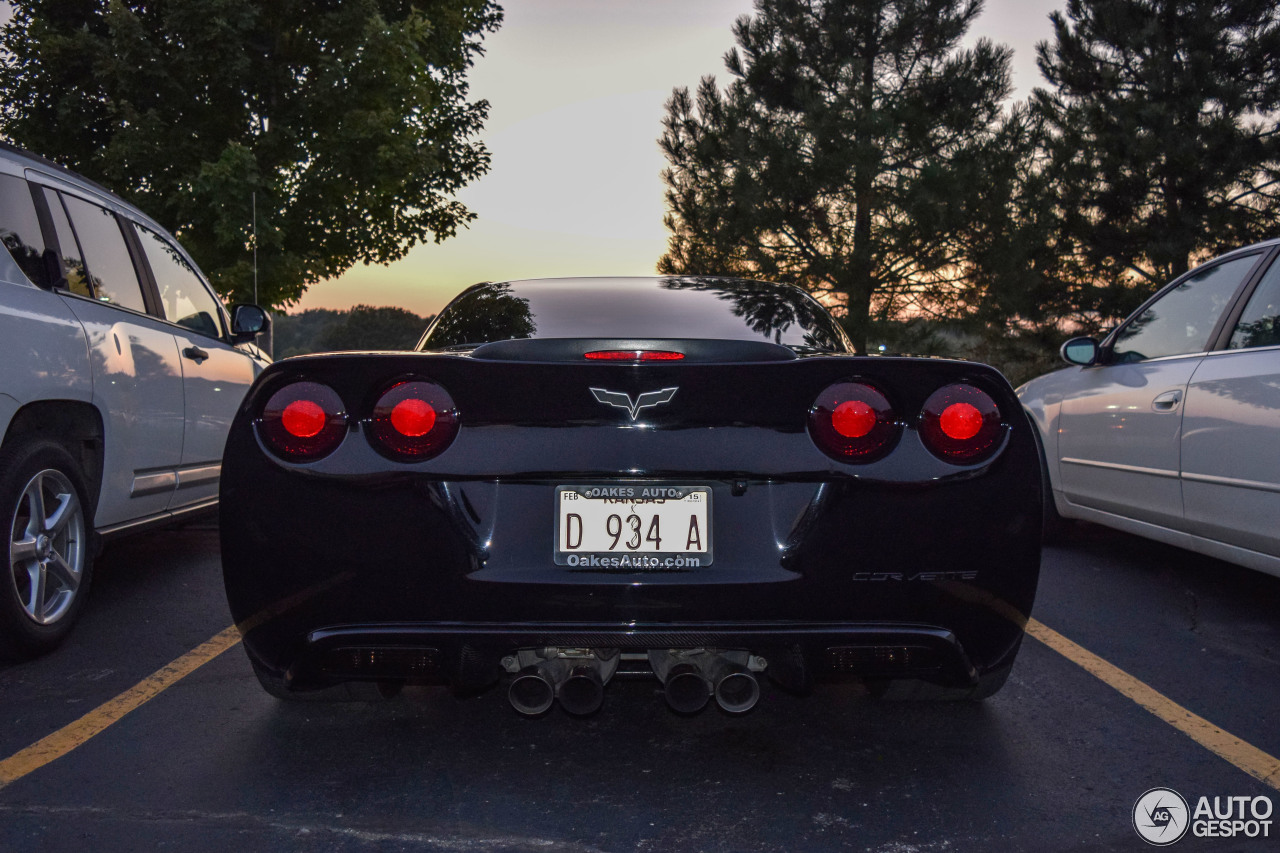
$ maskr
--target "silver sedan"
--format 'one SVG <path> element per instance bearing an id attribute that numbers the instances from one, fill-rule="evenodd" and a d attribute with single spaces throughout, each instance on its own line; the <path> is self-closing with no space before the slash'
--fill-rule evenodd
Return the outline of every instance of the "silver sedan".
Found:
<path id="1" fill-rule="evenodd" d="M 1101 341 L 1075 337 L 1062 346 L 1062 355 L 1071 367 L 1031 380 L 1017 391 L 1037 429 L 1045 466 L 1047 525 L 1061 517 L 1088 520 L 1280 576 L 1280 239 L 1233 251 L 1196 268 L 1166 286 Z"/>

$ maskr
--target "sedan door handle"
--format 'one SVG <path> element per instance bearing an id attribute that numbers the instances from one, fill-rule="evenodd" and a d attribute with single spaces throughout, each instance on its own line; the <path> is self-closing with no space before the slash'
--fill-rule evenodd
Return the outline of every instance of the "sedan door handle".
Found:
<path id="1" fill-rule="evenodd" d="M 1152 401 L 1152 410 L 1159 412 L 1171 412 L 1176 409 L 1181 400 L 1182 394 L 1182 390 L 1172 390 L 1159 395 Z"/>
<path id="2" fill-rule="evenodd" d="M 199 364 L 204 360 L 209 359 L 209 354 L 201 348 L 193 346 L 182 349 L 182 355 L 187 358 L 192 360 Z"/>

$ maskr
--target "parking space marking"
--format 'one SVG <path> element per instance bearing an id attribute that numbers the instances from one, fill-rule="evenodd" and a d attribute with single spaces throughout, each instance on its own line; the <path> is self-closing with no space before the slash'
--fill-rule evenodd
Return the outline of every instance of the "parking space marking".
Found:
<path id="1" fill-rule="evenodd" d="M 1178 704 L 1143 682 L 1034 619 L 1029 619 L 1026 628 L 1027 633 L 1098 678 L 1157 717 L 1225 760 L 1271 787 L 1280 790 L 1280 760 L 1222 729 Z"/>
<path id="2" fill-rule="evenodd" d="M 1096 655 L 1035 619 L 1029 619 L 1026 626 L 1027 633 L 1079 666 L 1157 717 L 1238 768 L 1280 791 L 1280 760 L 1222 729 L 1178 704 L 1138 679 Z M 108 701 L 82 717 L 0 762 L 0 789 L 72 751 L 168 688 L 241 641 L 241 630 L 232 625 L 159 670 L 130 689 Z"/>
<path id="3" fill-rule="evenodd" d="M 240 630 L 232 625 L 189 652 L 179 657 L 133 687 L 96 708 L 82 717 L 0 762 L 0 789 L 70 752 L 223 652 L 239 643 L 241 638 Z"/>

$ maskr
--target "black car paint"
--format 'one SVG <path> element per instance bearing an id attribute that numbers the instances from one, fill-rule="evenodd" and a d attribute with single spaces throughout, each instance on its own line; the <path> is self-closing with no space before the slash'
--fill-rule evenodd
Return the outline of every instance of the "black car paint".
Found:
<path id="1" fill-rule="evenodd" d="M 497 660 L 515 648 L 555 645 L 594 648 L 742 648 L 771 657 L 770 673 L 796 686 L 828 674 L 885 675 L 883 662 L 846 651 L 891 646 L 926 650 L 890 673 L 966 686 L 1012 662 L 1034 597 L 1039 565 L 1040 485 L 1035 443 L 1012 391 L 997 371 L 983 365 L 934 359 L 807 355 L 784 360 L 633 364 L 485 359 L 461 353 L 341 354 L 286 359 L 265 371 L 238 414 L 225 453 L 221 504 L 224 571 L 231 608 L 255 666 L 296 690 L 357 676 L 341 668 L 342 650 L 433 651 L 429 670 L 416 657 L 378 672 L 378 678 L 482 684 L 501 675 Z M 580 482 L 708 485 L 712 490 L 713 565 L 674 571 L 578 570 L 554 564 L 554 486 Z M 408 378 L 430 379 L 450 391 L 462 422 L 456 442 L 426 462 L 390 463 L 368 445 L 362 424 L 387 386 Z M 871 383 L 886 393 L 904 423 L 896 447 L 883 458 L 863 465 L 836 461 L 819 450 L 805 430 L 809 408 L 823 387 L 849 379 Z M 285 384 L 304 379 L 332 386 L 346 404 L 352 424 L 341 446 L 323 459 L 302 464 L 283 462 L 264 450 L 253 424 L 267 398 Z M 952 382 L 972 383 L 995 398 L 1007 423 L 1003 448 L 981 464 L 956 466 L 930 454 L 914 428 L 922 403 L 933 391 Z M 669 404 L 645 410 L 637 421 L 592 397 L 593 385 L 631 395 L 674 385 L 680 389 Z"/>

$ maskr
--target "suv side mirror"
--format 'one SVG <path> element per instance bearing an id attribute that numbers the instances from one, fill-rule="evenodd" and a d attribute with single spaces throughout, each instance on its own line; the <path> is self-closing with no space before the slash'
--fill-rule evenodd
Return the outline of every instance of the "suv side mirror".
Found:
<path id="1" fill-rule="evenodd" d="M 1065 361 L 1071 364 L 1083 366 L 1090 366 L 1097 363 L 1100 353 L 1100 347 L 1098 341 L 1091 337 L 1077 337 L 1067 341 L 1061 346 L 1060 355 Z"/>
<path id="2" fill-rule="evenodd" d="M 255 337 L 268 329 L 270 325 L 270 320 L 265 310 L 255 304 L 235 304 L 230 307 L 233 343 L 242 343 L 252 341 Z"/>

